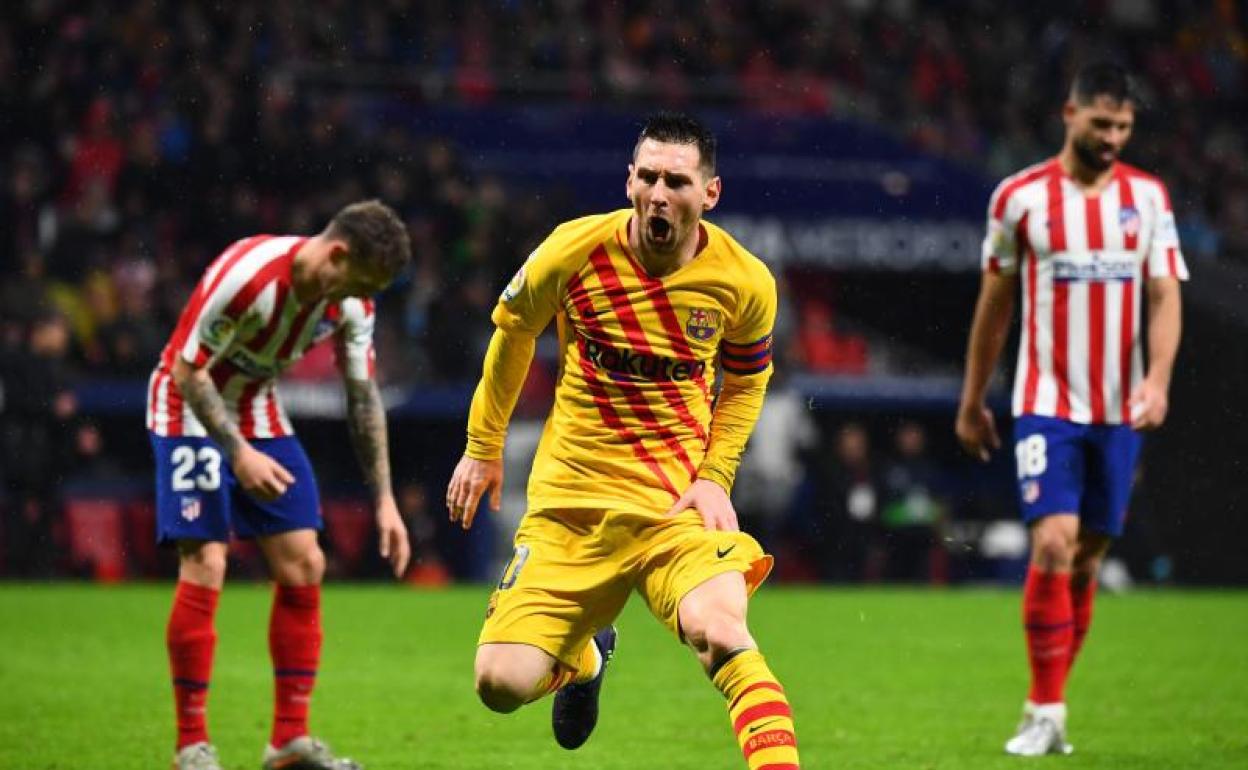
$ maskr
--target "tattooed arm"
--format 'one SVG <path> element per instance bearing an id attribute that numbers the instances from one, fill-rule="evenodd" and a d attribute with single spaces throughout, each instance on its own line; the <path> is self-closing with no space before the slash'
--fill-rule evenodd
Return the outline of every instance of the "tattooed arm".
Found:
<path id="1" fill-rule="evenodd" d="M 344 382 L 347 400 L 347 423 L 352 442 L 367 484 L 371 490 L 376 508 L 377 524 L 380 536 L 380 555 L 389 561 L 396 577 L 403 576 L 410 554 L 410 546 L 406 529 L 396 505 L 392 490 L 385 411 L 378 386 L 373 379 L 364 380 L 345 377 Z"/>
<path id="2" fill-rule="evenodd" d="M 173 378 L 184 399 L 212 438 L 232 463 L 241 449 L 248 443 L 229 415 L 224 401 L 205 368 L 194 368 L 179 356 L 173 366 Z"/>
<path id="3" fill-rule="evenodd" d="M 251 446 L 229 415 L 223 399 L 205 368 L 195 368 L 179 357 L 174 363 L 172 374 L 180 393 L 213 440 L 227 457 L 240 484 L 248 494 L 263 500 L 273 500 L 282 495 L 294 480 L 293 476 L 275 460 Z"/>
<path id="4" fill-rule="evenodd" d="M 375 502 L 392 495 L 388 450 L 386 419 L 379 389 L 375 381 L 345 378 L 347 401 L 347 422 L 354 449 L 367 483 Z"/>

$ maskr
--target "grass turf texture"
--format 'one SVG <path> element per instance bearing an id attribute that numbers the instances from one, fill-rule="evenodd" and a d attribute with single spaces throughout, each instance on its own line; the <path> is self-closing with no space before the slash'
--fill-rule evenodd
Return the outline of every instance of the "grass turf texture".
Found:
<path id="1" fill-rule="evenodd" d="M 600 728 L 583 750 L 570 753 L 557 748 L 549 731 L 549 698 L 506 717 L 480 707 L 470 687 L 474 644 L 488 589 L 476 587 L 426 593 L 397 587 L 333 585 L 324 594 L 326 644 L 313 708 L 312 729 L 342 753 L 359 758 L 372 770 L 393 768 L 738 770 L 744 766 L 729 730 L 723 703 L 688 654 L 633 600 L 621 620 L 621 646 L 604 693 Z M 751 625 L 795 708 L 803 765 L 808 768 L 1015 768 L 1030 762 L 1002 756 L 1000 747 L 1016 721 L 1026 682 L 1016 592 L 764 589 L 752 603 Z M 0 768 L 11 770 L 167 768 L 173 735 L 171 696 L 162 637 L 172 586 L 0 585 Z M 1048 768 L 1240 768 L 1248 766 L 1248 593 L 1175 592 L 1102 597 L 1095 625 L 1068 691 L 1075 756 L 1038 760 Z M 254 769 L 268 734 L 271 692 L 266 640 L 269 591 L 264 585 L 230 584 L 218 614 L 219 641 L 209 706 L 210 726 L 226 767 Z"/>

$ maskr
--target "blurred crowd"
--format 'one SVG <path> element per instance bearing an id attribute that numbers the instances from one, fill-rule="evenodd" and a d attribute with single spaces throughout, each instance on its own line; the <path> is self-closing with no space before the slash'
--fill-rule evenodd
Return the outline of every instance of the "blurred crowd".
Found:
<path id="1" fill-rule="evenodd" d="M 859 118 L 889 127 L 920 148 L 979 165 L 996 178 L 1054 151 L 1061 141 L 1055 107 L 1076 63 L 1107 55 L 1126 59 L 1139 74 L 1149 103 L 1132 156 L 1170 182 L 1190 253 L 1248 253 L 1248 157 L 1238 119 L 1246 105 L 1244 21 L 1238 4 L 1126 0 L 1019 7 L 973 0 L 928 8 L 909 0 L 734 2 L 706 4 L 550 2 L 311 3 L 83 2 L 28 0 L 0 17 L 0 316 L 25 323 L 51 306 L 71 324 L 71 358 L 87 369 L 128 377 L 146 373 L 199 271 L 230 239 L 254 232 L 310 232 L 341 204 L 377 194 L 398 208 L 411 226 L 418 265 L 387 304 L 378 358 L 391 376 L 460 379 L 471 372 L 497 284 L 561 214 L 558 198 L 510 194 L 502 181 L 470 174 L 453 141 L 406 126 L 359 120 L 347 95 L 307 98 L 318 79 L 353 76 L 362 88 L 386 86 L 410 101 L 475 103 L 511 99 L 609 100 L 667 104 L 724 103 L 752 110 Z M 848 368 L 863 367 L 853 339 L 831 351 L 808 343 L 805 358 L 846 358 Z M 823 323 L 818 307 L 803 326 Z"/>
<path id="2" fill-rule="evenodd" d="M 415 266 L 381 304 L 377 342 L 380 377 L 389 382 L 461 382 L 476 376 L 495 295 L 518 261 L 571 208 L 558 191 L 520 196 L 501 179 L 473 172 L 455 141 L 382 116 L 363 120 L 353 94 L 382 88 L 409 105 L 548 101 L 681 106 L 716 105 L 760 112 L 862 120 L 884 128 L 920 149 L 1000 177 L 1057 150 L 1062 135 L 1056 109 L 1075 66 L 1091 58 L 1119 57 L 1139 74 L 1147 102 L 1131 157 L 1170 183 L 1188 253 L 1205 257 L 1248 256 L 1248 152 L 1239 118 L 1248 108 L 1243 3 L 1116 0 L 1019 5 L 967 0 L 930 5 L 911 0 L 789 0 L 709 3 L 470 0 L 463 2 L 231 2 L 22 0 L 0 13 L 0 435 L 6 495 L 39 539 L 38 504 L 64 467 L 89 456 L 102 475 L 111 474 L 98 426 L 79 413 L 72 386 L 75 375 L 136 379 L 146 376 L 201 270 L 232 239 L 255 232 L 314 232 L 347 201 L 377 195 L 395 207 L 411 228 Z M 840 505 L 826 541 L 862 545 L 841 567 L 859 576 L 892 574 L 879 544 L 924 550 L 943 518 L 933 499 L 878 487 L 863 494 L 859 476 L 926 478 L 930 472 L 904 459 L 915 441 L 906 430 L 897 433 L 898 473 L 855 470 L 860 441 L 848 427 L 830 433 L 814 428 L 807 453 L 778 463 L 840 462 L 816 476 L 838 488 L 816 495 Z M 820 372 L 865 373 L 873 353 L 866 340 L 809 291 L 784 295 L 777 337 L 788 366 Z M 330 370 L 314 356 L 295 376 L 323 378 Z M 779 538 L 816 525 L 798 519 L 775 525 Z M 754 505 L 759 512 L 793 508 L 769 498 Z M 830 561 L 807 553 L 814 574 Z"/>

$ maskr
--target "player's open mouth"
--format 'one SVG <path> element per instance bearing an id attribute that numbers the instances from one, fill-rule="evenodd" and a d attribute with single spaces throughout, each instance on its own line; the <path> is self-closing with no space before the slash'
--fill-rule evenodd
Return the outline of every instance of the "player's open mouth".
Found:
<path id="1" fill-rule="evenodd" d="M 671 234 L 672 230 L 671 224 L 666 220 L 656 216 L 652 216 L 647 219 L 647 225 L 649 232 L 651 238 L 656 241 L 666 241 Z"/>

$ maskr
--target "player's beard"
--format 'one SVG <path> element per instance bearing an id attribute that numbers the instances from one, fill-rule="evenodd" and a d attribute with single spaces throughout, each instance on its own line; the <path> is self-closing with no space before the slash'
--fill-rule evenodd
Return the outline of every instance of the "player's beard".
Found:
<path id="1" fill-rule="evenodd" d="M 1119 151 L 1106 147 L 1092 138 L 1092 140 L 1076 140 L 1073 144 L 1073 149 L 1080 163 L 1089 169 L 1099 172 L 1109 169 L 1117 159 Z M 1104 149 L 1109 149 L 1110 158 L 1106 159 L 1101 155 Z"/>

